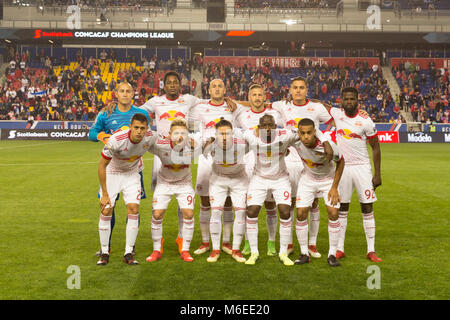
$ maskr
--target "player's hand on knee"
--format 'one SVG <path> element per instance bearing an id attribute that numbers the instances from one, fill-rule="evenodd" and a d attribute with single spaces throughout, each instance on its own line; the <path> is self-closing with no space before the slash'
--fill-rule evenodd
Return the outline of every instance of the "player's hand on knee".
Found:
<path id="1" fill-rule="evenodd" d="M 108 194 L 103 194 L 100 200 L 100 208 L 102 212 L 102 213 L 108 211 L 105 209 L 111 208 L 112 206 Z"/>
<path id="2" fill-rule="evenodd" d="M 328 201 L 330 201 L 331 205 L 334 206 L 338 204 L 340 201 L 340 197 L 337 188 L 331 188 L 328 194 Z"/>

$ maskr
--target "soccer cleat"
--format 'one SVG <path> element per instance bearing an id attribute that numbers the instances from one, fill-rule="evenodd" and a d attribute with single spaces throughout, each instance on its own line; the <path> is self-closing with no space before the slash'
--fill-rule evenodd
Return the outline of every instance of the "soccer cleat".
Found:
<path id="1" fill-rule="evenodd" d="M 158 260 L 161 259 L 162 255 L 160 251 L 156 251 L 156 249 L 150 256 L 146 258 L 146 261 L 149 262 L 153 262 Z"/>
<path id="2" fill-rule="evenodd" d="M 232 250 L 232 258 L 238 262 L 241 263 L 246 262 L 246 260 L 242 255 L 242 253 L 238 250 Z"/>
<path id="3" fill-rule="evenodd" d="M 317 250 L 316 245 L 308 245 L 308 252 L 311 257 L 316 258 L 320 258 L 321 256 L 321 255 Z"/>
<path id="4" fill-rule="evenodd" d="M 228 254 L 231 255 L 232 255 L 232 248 L 230 244 L 228 243 L 224 243 L 226 242 L 222 243 L 222 248 L 221 246 L 222 251 L 223 251 Z"/>
<path id="5" fill-rule="evenodd" d="M 204 253 L 210 250 L 210 244 L 208 243 L 204 243 L 202 242 L 200 247 L 196 250 L 195 249 L 194 254 L 199 255 Z"/>
<path id="6" fill-rule="evenodd" d="M 327 260 L 327 261 L 330 266 L 335 267 L 340 266 L 340 264 L 336 257 L 334 255 L 330 255 Z"/>
<path id="7" fill-rule="evenodd" d="M 256 262 L 259 258 L 259 254 L 257 253 L 251 253 L 250 257 L 249 257 L 245 263 L 247 265 L 255 265 Z"/>
<path id="8" fill-rule="evenodd" d="M 298 265 L 305 264 L 310 262 L 310 258 L 309 255 L 304 254 L 300 254 L 300 255 L 294 262 L 294 264 Z"/>
<path id="9" fill-rule="evenodd" d="M 337 250 L 336 253 L 336 258 L 338 259 L 345 258 L 346 255 L 345 254 L 343 251 Z"/>
<path id="10" fill-rule="evenodd" d="M 134 258 L 132 254 L 133 253 L 128 253 L 126 254 L 125 254 L 123 259 L 124 263 L 128 264 L 129 265 L 135 265 L 139 264 L 137 260 L 134 260 Z"/>
<path id="11" fill-rule="evenodd" d="M 176 240 L 176 245 L 177 243 L 179 253 L 181 254 L 182 252 L 183 238 L 179 237 L 177 237 Z"/>
<path id="12" fill-rule="evenodd" d="M 182 259 L 186 262 L 190 262 L 194 261 L 194 260 L 190 254 L 189 251 L 182 251 L 181 254 L 181 259 Z"/>
<path id="13" fill-rule="evenodd" d="M 220 254 L 220 250 L 213 250 L 209 257 L 207 258 L 207 262 L 217 262 L 218 258 L 219 260 Z"/>
<path id="14" fill-rule="evenodd" d="M 270 256 L 275 256 L 277 253 L 275 246 L 275 241 L 268 240 L 267 245 L 268 249 L 267 250 L 267 255 Z"/>
<path id="15" fill-rule="evenodd" d="M 109 260 L 109 254 L 102 254 L 101 253 L 100 258 L 97 262 L 97 265 L 103 265 L 101 266 L 108 264 Z"/>
<path id="16" fill-rule="evenodd" d="M 287 250 L 287 254 L 288 256 L 292 254 L 294 250 L 293 248 L 293 244 L 289 244 Z"/>
<path id="17" fill-rule="evenodd" d="M 294 261 L 293 263 L 291 259 L 289 259 L 289 258 L 287 254 L 288 253 L 280 253 L 279 256 L 279 260 L 286 266 L 290 266 L 294 265 Z"/>
<path id="18" fill-rule="evenodd" d="M 372 251 L 367 254 L 367 258 L 373 262 L 380 262 L 383 260 L 377 256 L 375 252 Z"/>

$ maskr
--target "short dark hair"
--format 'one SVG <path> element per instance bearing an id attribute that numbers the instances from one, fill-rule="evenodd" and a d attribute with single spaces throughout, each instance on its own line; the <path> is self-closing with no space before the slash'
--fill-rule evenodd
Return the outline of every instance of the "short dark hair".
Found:
<path id="1" fill-rule="evenodd" d="M 262 125 L 260 124 L 264 121 L 262 120 L 269 119 L 274 122 L 275 122 L 275 120 L 273 116 L 269 114 L 267 114 L 263 115 L 263 116 L 259 118 L 259 125 Z"/>
<path id="2" fill-rule="evenodd" d="M 302 119 L 298 122 L 298 127 L 303 126 L 313 126 L 314 129 L 315 125 L 314 121 L 309 118 L 304 118 Z"/>
<path id="3" fill-rule="evenodd" d="M 146 116 L 142 113 L 137 113 L 135 114 L 134 114 L 131 120 L 131 124 L 135 121 L 137 121 L 145 123 L 148 125 L 148 120 Z"/>
<path id="4" fill-rule="evenodd" d="M 354 87 L 346 87 L 342 89 L 341 94 L 343 97 L 344 93 L 354 93 L 358 99 L 358 90 Z"/>
<path id="5" fill-rule="evenodd" d="M 301 76 L 297 76 L 299 77 L 292 78 L 291 81 L 291 86 L 293 82 L 296 81 L 302 81 L 304 82 L 306 86 L 308 86 L 308 82 L 307 79 Z"/>
<path id="6" fill-rule="evenodd" d="M 218 129 L 221 127 L 225 127 L 226 126 L 231 128 L 232 130 L 233 128 L 232 123 L 230 121 L 226 120 L 222 117 L 219 119 L 221 120 L 216 123 L 215 128 Z"/>
<path id="7" fill-rule="evenodd" d="M 181 84 L 181 79 L 179 74 L 175 71 L 170 71 L 168 72 L 164 75 L 164 79 L 163 80 L 165 86 L 166 82 L 166 81 L 169 76 L 175 76 Z"/>

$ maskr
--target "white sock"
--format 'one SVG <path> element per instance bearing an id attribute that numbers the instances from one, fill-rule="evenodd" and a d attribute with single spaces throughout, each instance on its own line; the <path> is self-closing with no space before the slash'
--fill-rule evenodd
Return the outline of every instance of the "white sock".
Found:
<path id="1" fill-rule="evenodd" d="M 291 245 L 292 247 L 293 243 L 293 234 L 291 231 L 289 238 L 289 245 Z M 291 207 L 290 212 L 290 220 L 293 221 L 294 213 L 294 208 Z"/>
<path id="2" fill-rule="evenodd" d="M 332 255 L 336 256 L 337 245 L 339 240 L 340 227 L 340 223 L 339 220 L 334 220 L 336 221 L 329 220 L 328 226 L 329 240 L 329 248 L 328 257 Z"/>
<path id="3" fill-rule="evenodd" d="M 183 228 L 182 230 L 183 234 L 183 238 L 182 251 L 189 251 L 191 242 L 193 237 L 194 229 L 194 218 L 188 219 L 183 218 Z"/>
<path id="4" fill-rule="evenodd" d="M 296 233 L 298 241 L 300 246 L 301 252 L 303 254 L 309 255 L 308 252 L 308 223 L 306 219 L 300 222 L 297 218 L 296 225 Z"/>
<path id="5" fill-rule="evenodd" d="M 289 243 L 290 245 L 289 241 L 292 240 L 292 219 L 290 218 L 286 220 L 280 218 L 280 231 L 279 229 L 280 235 L 280 254 L 287 254 L 287 250 Z"/>
<path id="6" fill-rule="evenodd" d="M 126 241 L 125 254 L 132 253 L 136 240 L 138 234 L 139 226 L 139 213 L 138 213 L 134 215 L 132 214 L 128 214 L 127 224 L 126 229 Z"/>
<path id="7" fill-rule="evenodd" d="M 183 222 L 184 218 L 180 208 L 178 207 L 177 206 L 178 223 L 178 238 L 183 238 Z"/>
<path id="8" fill-rule="evenodd" d="M 268 232 L 268 239 L 271 241 L 276 241 L 277 224 L 278 223 L 277 218 L 277 209 L 275 208 L 273 209 L 266 209 L 266 221 Z"/>
<path id="9" fill-rule="evenodd" d="M 231 231 L 233 227 L 233 208 L 231 207 L 224 207 L 223 218 L 223 231 L 222 242 L 225 243 L 230 243 L 231 233 Z"/>
<path id="10" fill-rule="evenodd" d="M 240 210 L 239 208 L 235 208 L 235 218 L 233 228 L 233 237 L 232 250 L 239 250 L 241 245 L 242 239 L 244 235 L 245 231 L 245 216 L 246 212 L 245 209 Z"/>
<path id="11" fill-rule="evenodd" d="M 222 226 L 222 219 L 223 208 L 213 208 L 210 221 L 210 228 L 211 238 L 213 250 L 220 250 L 220 238 Z"/>
<path id="12" fill-rule="evenodd" d="M 258 218 L 251 218 L 247 217 L 246 220 L 246 228 L 249 242 L 251 250 L 251 253 L 255 253 L 259 254 L 258 247 Z"/>
<path id="13" fill-rule="evenodd" d="M 348 211 L 339 211 L 339 216 L 340 228 L 339 239 L 338 243 L 337 250 L 344 252 L 344 247 L 345 237 L 347 225 L 347 219 Z"/>
<path id="14" fill-rule="evenodd" d="M 316 245 L 317 236 L 319 231 L 320 219 L 320 212 L 319 205 L 318 207 L 310 209 L 309 228 L 309 245 Z"/>
<path id="15" fill-rule="evenodd" d="M 200 209 L 200 213 L 199 217 L 201 234 L 203 243 L 209 243 L 210 233 L 210 227 L 211 211 L 211 207 L 205 207 L 201 205 Z"/>
<path id="16" fill-rule="evenodd" d="M 151 225 L 151 229 L 153 244 L 153 250 L 156 251 L 161 251 L 161 240 L 163 231 L 163 227 L 162 225 L 163 219 L 158 220 L 153 217 L 152 220 Z"/>
<path id="17" fill-rule="evenodd" d="M 373 211 L 372 212 L 365 214 L 363 214 L 363 224 L 365 232 L 367 243 L 367 253 L 376 251 L 374 247 L 375 243 L 375 223 Z"/>
<path id="18" fill-rule="evenodd" d="M 101 246 L 101 250 L 103 254 L 109 254 L 109 241 L 111 230 L 111 222 L 112 216 L 105 216 L 102 214 L 100 215 L 99 224 L 99 234 Z"/>

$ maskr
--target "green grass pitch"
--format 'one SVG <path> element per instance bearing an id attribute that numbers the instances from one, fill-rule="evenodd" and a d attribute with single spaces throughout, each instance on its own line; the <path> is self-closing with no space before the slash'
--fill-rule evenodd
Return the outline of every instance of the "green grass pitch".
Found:
<path id="1" fill-rule="evenodd" d="M 141 225 L 136 246 L 138 266 L 127 266 L 122 261 L 125 238 L 125 207 L 121 198 L 116 209 L 116 225 L 112 238 L 112 252 L 109 265 L 98 268 L 94 254 L 99 247 L 98 230 L 99 208 L 97 196 L 98 187 L 97 168 L 101 147 L 100 143 L 82 142 L 0 141 L 0 189 L 2 197 L 0 204 L 0 244 L 1 250 L 0 299 L 243 299 L 276 299 L 291 300 L 316 299 L 450 299 L 450 286 L 448 281 L 450 269 L 449 250 L 449 235 L 450 145 L 438 144 L 412 144 L 382 145 L 382 171 L 383 185 L 376 191 L 379 201 L 375 203 L 376 231 L 376 251 L 383 260 L 379 265 L 381 278 L 381 289 L 368 289 L 366 283 L 371 274 L 367 273 L 368 266 L 375 265 L 365 258 L 366 244 L 359 207 L 355 194 L 350 209 L 346 243 L 346 256 L 340 268 L 332 268 L 327 265 L 325 256 L 328 250 L 327 219 L 321 199 L 321 222 L 317 248 L 324 255 L 307 265 L 287 267 L 281 264 L 276 257 L 265 256 L 267 235 L 265 213 L 261 212 L 259 242 L 261 258 L 255 267 L 239 264 L 223 253 L 216 264 L 206 263 L 207 255 L 195 256 L 194 263 L 185 263 L 180 259 L 176 248 L 177 222 L 174 199 L 165 217 L 164 226 L 165 243 L 163 259 L 155 263 L 146 263 L 145 259 L 153 249 L 150 231 L 151 205 L 150 183 L 152 155 L 146 154 L 144 175 L 148 198 L 140 203 Z M 81 289 L 67 289 L 67 268 L 72 265 L 80 267 Z M 199 201 L 197 201 L 194 238 L 191 248 L 196 249 L 200 243 L 200 231 L 198 219 Z M 299 254 L 299 246 L 294 235 L 294 258 Z"/>

